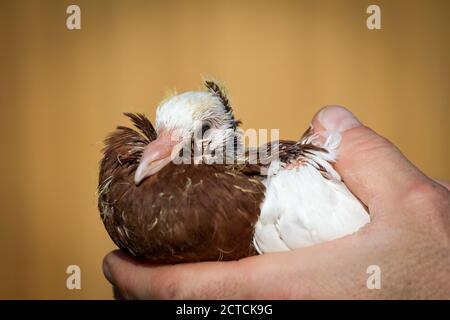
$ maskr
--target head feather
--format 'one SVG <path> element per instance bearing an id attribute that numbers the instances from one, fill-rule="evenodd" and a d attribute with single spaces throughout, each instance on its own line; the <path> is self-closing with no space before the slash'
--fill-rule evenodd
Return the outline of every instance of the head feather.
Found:
<path id="1" fill-rule="evenodd" d="M 145 136 L 149 141 L 153 141 L 157 136 L 157 134 L 152 124 L 147 117 L 143 114 L 137 113 L 138 114 L 130 113 L 124 113 L 124 115 L 130 118 L 136 128 L 138 128 Z"/>
<path id="2" fill-rule="evenodd" d="M 235 120 L 232 107 L 231 106 L 230 102 L 225 92 L 225 88 L 221 87 L 218 83 L 211 80 L 205 80 L 204 84 L 207 89 L 207 90 L 220 99 L 221 103 L 225 106 L 225 110 L 230 116 L 233 123 L 233 129 L 236 129 L 242 122 L 239 120 Z"/>

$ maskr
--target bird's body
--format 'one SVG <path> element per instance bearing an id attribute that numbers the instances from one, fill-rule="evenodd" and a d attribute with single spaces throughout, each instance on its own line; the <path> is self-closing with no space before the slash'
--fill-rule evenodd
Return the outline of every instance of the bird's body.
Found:
<path id="1" fill-rule="evenodd" d="M 229 101 L 219 86 L 212 82 L 206 82 L 207 91 L 182 93 L 162 102 L 157 111 L 156 130 L 144 115 L 127 114 L 140 132 L 121 126 L 107 138 L 100 169 L 99 188 L 99 208 L 104 225 L 114 242 L 121 248 L 141 259 L 167 263 L 239 259 L 253 254 L 294 249 L 334 239 L 354 232 L 370 220 L 364 208 L 346 187 L 331 164 L 335 159 L 340 136 L 332 132 L 323 143 L 309 129 L 298 142 L 280 141 L 269 150 L 269 162 L 252 162 L 250 154 L 237 152 L 242 146 L 242 134 L 237 129 L 239 122 L 235 120 Z M 175 162 L 187 147 L 189 154 L 182 159 L 193 160 L 198 146 L 195 140 L 200 140 L 200 150 L 209 152 L 215 162 Z"/>

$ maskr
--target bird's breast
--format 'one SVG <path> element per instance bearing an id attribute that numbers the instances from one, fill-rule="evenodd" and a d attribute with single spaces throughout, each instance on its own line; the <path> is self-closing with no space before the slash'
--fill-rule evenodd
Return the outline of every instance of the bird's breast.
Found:
<path id="1" fill-rule="evenodd" d="M 130 252 L 138 258 L 160 262 L 177 262 L 238 259 L 252 254 L 252 239 L 254 227 L 259 213 L 264 191 L 263 184 L 240 173 L 227 170 L 225 166 L 205 165 L 176 165 L 171 163 L 154 175 L 146 179 L 137 187 L 133 182 L 132 172 L 128 170 L 114 172 L 108 183 L 107 189 L 100 198 L 99 205 L 105 225 L 111 237 L 118 246 Z"/>

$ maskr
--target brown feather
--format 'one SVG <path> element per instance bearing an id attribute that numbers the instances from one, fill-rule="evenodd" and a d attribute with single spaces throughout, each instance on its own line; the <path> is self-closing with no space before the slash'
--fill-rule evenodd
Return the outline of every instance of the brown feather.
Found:
<path id="1" fill-rule="evenodd" d="M 241 122 L 243 121 L 237 120 L 234 117 L 233 110 L 229 101 L 225 93 L 216 82 L 210 80 L 206 80 L 204 84 L 207 89 L 212 93 L 218 97 L 223 105 L 224 105 L 226 112 L 230 114 L 232 118 L 233 122 L 233 129 L 234 129 L 243 123 Z"/>
<path id="2" fill-rule="evenodd" d="M 146 179 L 138 186 L 134 185 L 133 176 L 145 146 L 157 136 L 146 116 L 127 114 L 145 136 L 130 128 L 120 127 L 105 140 L 104 156 L 100 165 L 99 186 L 98 190 L 99 198 L 98 204 L 103 222 L 113 241 L 120 247 L 140 259 L 163 263 L 171 263 L 213 260 L 233 260 L 255 254 L 252 242 L 254 228 L 263 199 L 264 187 L 260 180 L 250 178 L 258 173 L 258 169 L 244 165 L 232 167 L 224 165 L 176 165 L 171 163 L 154 175 Z"/>
<path id="3" fill-rule="evenodd" d="M 273 141 L 262 145 L 259 148 L 247 151 L 246 155 L 249 163 L 255 163 L 261 168 L 268 169 L 272 160 L 277 159 L 284 165 L 292 163 L 296 163 L 300 164 L 311 155 L 313 151 L 316 151 L 328 153 L 328 150 L 308 141 L 309 138 L 314 134 L 311 126 L 303 134 L 298 141 L 284 140 Z M 317 164 L 319 170 L 324 177 L 328 179 L 330 174 L 319 164 Z M 264 152 L 260 153 L 261 150 L 267 150 Z"/>

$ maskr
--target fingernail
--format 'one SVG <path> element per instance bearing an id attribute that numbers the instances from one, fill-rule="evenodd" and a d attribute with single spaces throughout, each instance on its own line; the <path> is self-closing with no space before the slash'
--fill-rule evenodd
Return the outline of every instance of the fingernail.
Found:
<path id="1" fill-rule="evenodd" d="M 103 272 L 105 276 L 110 283 L 112 283 L 112 278 L 110 270 L 108 265 L 104 260 L 103 265 Z"/>
<path id="2" fill-rule="evenodd" d="M 345 108 L 340 106 L 328 106 L 321 110 L 317 116 L 317 119 L 326 130 L 342 132 L 350 129 L 356 127 L 361 126 L 361 122 L 349 111 Z"/>

